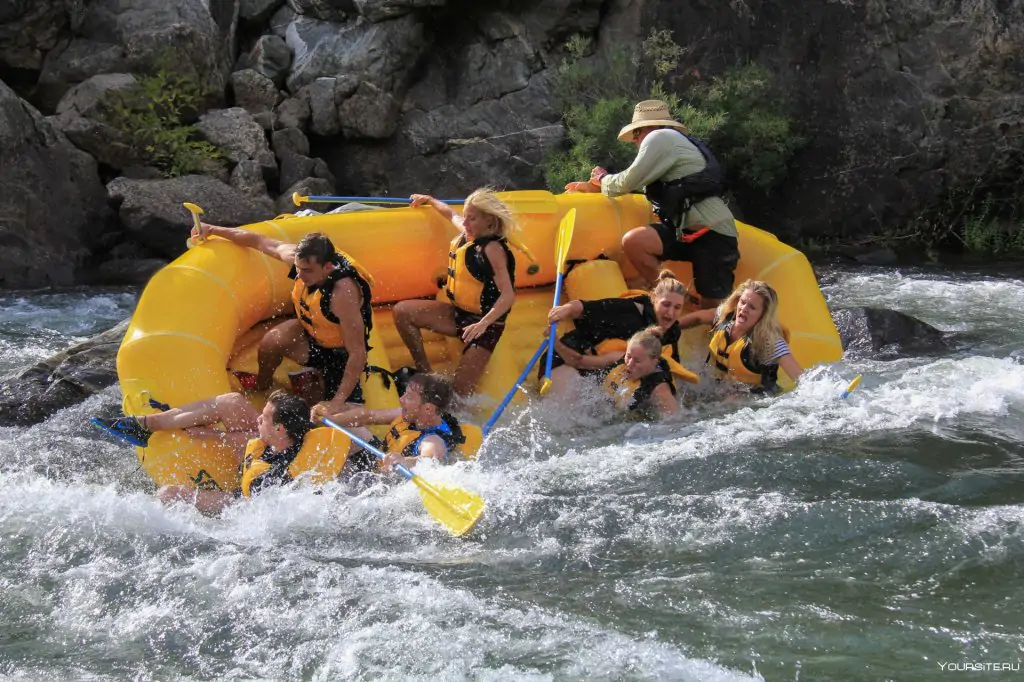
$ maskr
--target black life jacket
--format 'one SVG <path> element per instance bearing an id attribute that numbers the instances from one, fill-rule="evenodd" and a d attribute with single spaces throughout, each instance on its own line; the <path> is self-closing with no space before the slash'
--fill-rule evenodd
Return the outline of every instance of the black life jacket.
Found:
<path id="1" fill-rule="evenodd" d="M 701 141 L 680 131 L 674 131 L 684 136 L 700 151 L 705 161 L 705 168 L 700 171 L 669 182 L 658 180 L 646 186 L 645 193 L 648 199 L 654 206 L 662 223 L 676 230 L 680 228 L 683 217 L 695 203 L 710 197 L 723 195 L 728 189 L 725 168 L 717 159 L 709 147 Z"/>

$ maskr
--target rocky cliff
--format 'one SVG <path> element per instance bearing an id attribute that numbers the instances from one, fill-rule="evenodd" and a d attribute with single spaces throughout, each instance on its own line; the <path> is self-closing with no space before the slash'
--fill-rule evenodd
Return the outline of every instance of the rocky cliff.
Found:
<path id="1" fill-rule="evenodd" d="M 750 60 L 771 68 L 790 97 L 793 114 L 809 142 L 794 162 L 786 185 L 769 196 L 737 196 L 747 220 L 786 235 L 838 235 L 898 225 L 961 186 L 1000 181 L 1023 165 L 1024 136 L 1024 0 L 825 0 L 818 2 L 615 0 L 197 0 L 13 0 L 0 11 L 0 95 L 0 284 L 8 287 L 66 283 L 108 259 L 171 258 L 182 248 L 189 215 L 172 207 L 187 200 L 219 206 L 215 220 L 244 223 L 286 209 L 291 191 L 404 195 L 417 191 L 460 196 L 483 184 L 512 189 L 542 187 L 540 162 L 566 140 L 551 88 L 566 38 L 576 33 L 594 38 L 599 60 L 613 48 L 635 48 L 652 28 L 668 28 L 685 51 L 686 66 L 709 76 Z M 122 135 L 99 115 L 105 93 L 130 88 L 136 75 L 167 58 L 174 68 L 200 81 L 209 94 L 202 111 L 194 112 L 197 135 L 221 148 L 223 158 L 204 178 L 161 180 L 126 148 Z M 55 261 L 33 264 L 44 248 Z"/>

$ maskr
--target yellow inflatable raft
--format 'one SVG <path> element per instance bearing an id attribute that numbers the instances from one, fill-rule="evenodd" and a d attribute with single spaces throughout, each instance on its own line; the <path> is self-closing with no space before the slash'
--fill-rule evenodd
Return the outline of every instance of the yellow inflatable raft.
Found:
<path id="1" fill-rule="evenodd" d="M 238 389 L 229 370 L 255 371 L 256 344 L 275 319 L 291 314 L 289 266 L 260 253 L 214 238 L 192 248 L 155 275 L 144 290 L 118 353 L 117 364 L 126 415 L 152 414 L 149 397 L 175 406 Z M 616 296 L 626 289 L 625 278 L 634 274 L 621 254 L 621 237 L 628 229 L 651 222 L 651 208 L 641 194 L 610 199 L 598 194 L 553 195 L 543 191 L 520 191 L 500 195 L 517 214 L 524 241 L 541 266 L 539 272 L 528 274 L 528 260 L 517 253 L 517 298 L 506 329 L 481 383 L 477 406 L 482 421 L 502 398 L 540 344 L 552 301 L 556 232 L 559 221 L 572 207 L 578 211 L 569 259 L 583 261 L 565 279 L 566 296 L 587 299 Z M 374 279 L 374 317 L 369 364 L 391 370 L 413 363 L 394 326 L 390 307 L 398 300 L 438 296 L 438 280 L 446 270 L 448 246 L 457 229 L 431 208 L 400 208 L 304 217 L 286 216 L 246 227 L 274 238 L 294 242 L 309 232 L 321 231 L 368 269 Z M 843 348 L 806 257 L 766 232 L 740 223 L 740 259 L 735 281 L 751 278 L 767 280 L 779 292 L 781 320 L 791 331 L 790 346 L 802 367 L 840 359 Z M 157 484 L 188 483 L 231 490 L 239 486 L 237 459 L 230 449 L 216 442 L 190 439 L 182 432 L 157 432 L 146 449 L 137 449 L 143 467 Z M 451 370 L 461 354 L 461 342 L 425 333 L 428 353 L 437 370 Z M 362 381 L 368 407 L 397 407 L 397 392 L 380 374 L 372 373 Z M 695 363 L 703 362 L 707 340 L 706 330 L 693 330 L 686 335 Z M 692 280 L 689 263 L 668 263 L 684 283 Z M 297 367 L 285 363 L 275 377 L 282 386 L 288 387 L 287 373 Z M 336 470 L 338 458 L 328 452 L 324 458 L 335 461 L 321 478 Z"/>

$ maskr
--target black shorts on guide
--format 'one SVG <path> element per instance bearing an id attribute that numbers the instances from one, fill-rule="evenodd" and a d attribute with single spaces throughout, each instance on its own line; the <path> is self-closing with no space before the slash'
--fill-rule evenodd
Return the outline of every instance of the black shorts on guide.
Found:
<path id="1" fill-rule="evenodd" d="M 345 348 L 335 349 L 327 349 L 317 344 L 308 334 L 309 354 L 307 365 L 321 372 L 324 382 L 324 400 L 332 400 L 336 394 L 344 375 L 349 356 L 348 352 Z M 365 402 L 362 393 L 361 386 L 358 382 L 346 401 L 346 402 L 360 404 Z"/>
<path id="2" fill-rule="evenodd" d="M 661 259 L 665 261 L 682 261 L 691 262 L 697 291 L 702 297 L 714 299 L 724 299 L 733 291 L 734 272 L 739 260 L 738 242 L 736 238 L 709 231 L 691 243 L 677 241 L 675 230 L 661 223 L 650 225 L 658 234 L 662 243 L 662 252 Z"/>

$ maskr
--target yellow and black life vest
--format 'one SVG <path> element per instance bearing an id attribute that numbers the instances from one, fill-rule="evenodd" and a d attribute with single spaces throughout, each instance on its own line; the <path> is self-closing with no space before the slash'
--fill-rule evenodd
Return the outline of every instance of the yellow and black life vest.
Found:
<path id="1" fill-rule="evenodd" d="M 346 342 L 340 321 L 331 310 L 331 298 L 335 284 L 342 279 L 350 277 L 358 284 L 361 294 L 361 312 L 363 319 L 365 334 L 364 343 L 368 343 L 370 332 L 372 328 L 372 296 L 370 287 L 372 279 L 367 271 L 344 252 L 338 251 L 333 260 L 335 267 L 324 282 L 318 286 L 308 287 L 296 276 L 294 266 L 291 275 L 295 280 L 291 296 L 297 318 L 305 330 L 320 347 L 334 349 L 346 347 Z"/>
<path id="2" fill-rule="evenodd" d="M 267 446 L 260 438 L 248 440 L 242 464 L 241 489 L 244 496 L 252 496 L 271 486 L 284 485 L 305 474 L 312 483 L 321 484 L 335 479 L 344 467 L 351 444 L 348 436 L 335 429 L 323 427 L 310 430 L 299 446 L 294 446 L 282 451 L 267 453 Z"/>
<path id="3" fill-rule="evenodd" d="M 485 253 L 485 246 L 491 242 L 498 242 L 506 253 L 508 271 L 513 288 L 515 283 L 515 258 L 505 238 L 494 236 L 482 237 L 472 241 L 467 240 L 465 234 L 460 234 L 453 239 L 450 246 L 445 292 L 452 304 L 456 307 L 467 312 L 479 315 L 486 315 L 498 300 L 501 293 L 494 279 L 494 271 Z"/>
<path id="4" fill-rule="evenodd" d="M 442 423 L 436 426 L 423 429 L 415 428 L 401 416 L 391 423 L 385 436 L 383 450 L 387 453 L 398 453 L 406 457 L 419 457 L 419 447 L 423 439 L 429 435 L 437 435 L 444 442 L 447 452 L 445 461 L 450 461 L 457 458 L 456 451 L 466 442 L 466 438 L 458 421 L 450 414 L 442 413 Z"/>
<path id="5" fill-rule="evenodd" d="M 621 345 L 621 349 L 625 350 L 625 339 L 657 323 L 656 311 L 648 293 L 637 290 L 629 290 L 618 297 L 584 302 L 584 314 L 574 322 L 575 328 L 561 337 L 561 342 L 577 352 L 599 354 L 598 348 L 602 343 L 611 342 Z M 678 343 L 681 337 L 681 327 L 676 323 L 662 333 L 663 348 L 669 348 L 672 359 L 679 360 Z M 602 353 L 619 348 L 606 348 Z"/>
<path id="6" fill-rule="evenodd" d="M 709 345 L 708 363 L 713 363 L 718 371 L 740 382 L 773 391 L 778 387 L 778 363 L 762 364 L 755 360 L 752 346 L 749 336 L 744 336 L 731 342 L 728 337 L 734 322 L 734 316 L 730 315 L 725 321 L 714 327 Z"/>
<path id="7" fill-rule="evenodd" d="M 681 380 L 696 384 L 700 382 L 699 376 L 689 370 L 672 357 L 677 348 L 673 345 L 662 345 L 662 351 L 661 362 L 664 363 L 670 375 Z M 595 349 L 595 354 L 599 355 L 605 353 L 616 351 L 625 352 L 629 343 L 621 339 L 608 339 L 598 344 Z"/>
<path id="8" fill-rule="evenodd" d="M 629 379 L 626 374 L 626 364 L 620 364 L 614 367 L 605 379 L 604 388 L 611 394 L 618 409 L 632 411 L 648 409 L 651 395 L 658 385 L 664 383 L 668 385 L 673 395 L 677 395 L 668 364 L 665 358 L 660 358 L 657 370 L 639 379 Z"/>

